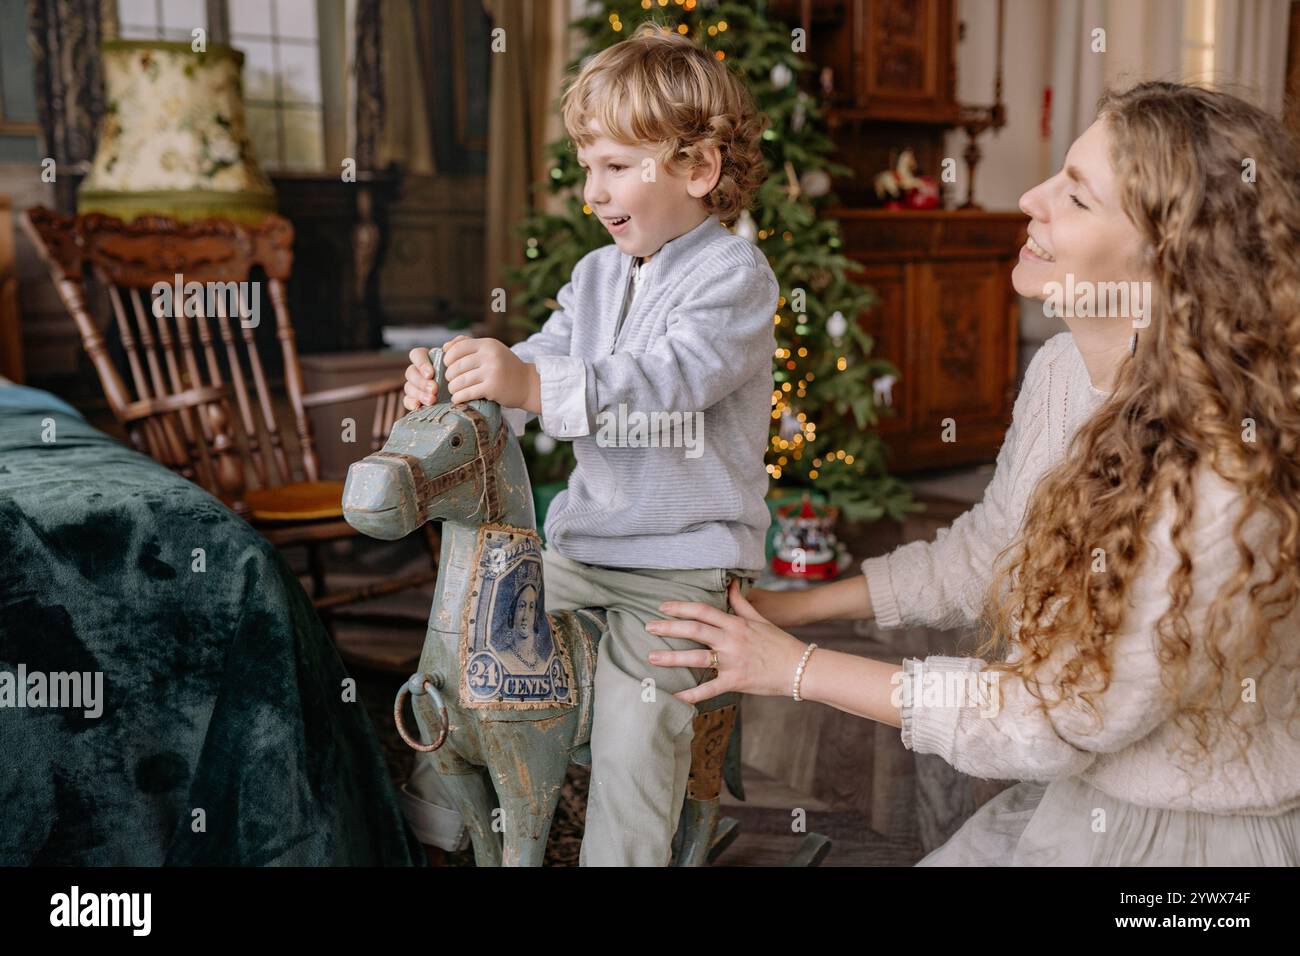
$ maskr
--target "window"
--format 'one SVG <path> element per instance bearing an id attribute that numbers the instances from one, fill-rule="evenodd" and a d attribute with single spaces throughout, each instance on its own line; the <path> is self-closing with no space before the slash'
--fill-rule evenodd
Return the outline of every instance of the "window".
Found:
<path id="1" fill-rule="evenodd" d="M 118 0 L 118 22 L 119 36 L 124 39 L 157 39 L 190 42 L 193 38 L 192 31 L 197 28 L 208 28 L 208 15 L 205 0 Z"/>
<path id="2" fill-rule="evenodd" d="M 210 41 L 224 40 L 244 54 L 243 81 L 248 129 L 260 164 L 267 171 L 322 171 L 337 164 L 345 148 L 341 131 L 346 129 L 344 37 L 347 5 L 339 0 L 117 0 L 118 36 L 124 39 L 157 39 L 190 42 L 195 27 L 207 28 Z"/>
<path id="3" fill-rule="evenodd" d="M 25 4 L 16 0 L 0 0 L 0 163 L 32 163 L 38 160 L 35 90 L 32 63 L 27 46 L 28 23 Z"/>
<path id="4" fill-rule="evenodd" d="M 232 45 L 245 52 L 244 83 L 250 136 L 257 146 L 260 160 L 266 169 L 318 170 L 324 168 L 322 81 L 316 0 L 228 0 L 229 29 Z"/>

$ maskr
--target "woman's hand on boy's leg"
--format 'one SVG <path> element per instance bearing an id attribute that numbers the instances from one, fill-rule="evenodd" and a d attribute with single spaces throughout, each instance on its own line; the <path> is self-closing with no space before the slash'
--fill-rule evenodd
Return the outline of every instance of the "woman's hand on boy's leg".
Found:
<path id="1" fill-rule="evenodd" d="M 646 623 L 646 630 L 652 634 L 689 640 L 705 645 L 705 650 L 656 650 L 648 654 L 649 663 L 667 667 L 717 668 L 717 676 L 675 696 L 692 705 L 730 691 L 761 695 L 784 695 L 790 692 L 792 679 L 806 645 L 763 617 L 741 593 L 739 582 L 733 580 L 728 588 L 728 599 L 735 613 L 729 614 L 701 602 L 664 602 L 659 609 L 677 619 L 652 620 Z"/>

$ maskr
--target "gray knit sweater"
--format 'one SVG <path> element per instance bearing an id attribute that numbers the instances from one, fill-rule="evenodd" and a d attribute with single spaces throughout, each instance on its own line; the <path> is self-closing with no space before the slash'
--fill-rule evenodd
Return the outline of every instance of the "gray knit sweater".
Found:
<path id="1" fill-rule="evenodd" d="M 541 429 L 556 439 L 572 440 L 577 463 L 565 490 L 552 503 L 544 525 L 548 543 L 566 557 L 596 565 L 661 569 L 722 568 L 758 569 L 764 565 L 764 538 L 771 519 L 764 500 L 769 481 L 763 460 L 769 434 L 778 283 L 762 252 L 711 217 L 663 246 L 651 259 L 637 294 L 620 323 L 625 296 L 630 296 L 631 257 L 611 243 L 584 256 L 558 295 L 559 306 L 540 331 L 512 348 L 519 357 L 536 365 L 541 382 Z"/>

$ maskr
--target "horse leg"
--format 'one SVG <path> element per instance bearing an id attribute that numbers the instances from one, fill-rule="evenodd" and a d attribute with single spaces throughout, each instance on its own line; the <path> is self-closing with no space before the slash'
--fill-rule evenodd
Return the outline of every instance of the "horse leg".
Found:
<path id="1" fill-rule="evenodd" d="M 719 799 L 697 800 L 688 796 L 684 802 L 680 824 L 684 839 L 673 860 L 673 866 L 690 867 L 706 865 L 708 854 L 719 817 Z"/>
<path id="2" fill-rule="evenodd" d="M 458 811 L 469 833 L 478 866 L 489 867 L 501 865 L 501 839 L 492 827 L 492 812 L 497 802 L 486 768 L 470 763 L 454 750 L 454 743 L 448 742 L 439 750 L 426 754 L 417 754 L 416 759 L 431 759 L 443 788 L 454 809 Z M 439 725 L 427 696 L 415 697 L 414 712 L 422 740 L 427 743 L 434 739 L 428 728 Z"/>
<path id="3" fill-rule="evenodd" d="M 733 703 L 695 716 L 691 766 L 679 829 L 684 836 L 673 863 L 678 866 L 704 866 L 708 861 L 719 823 L 723 767 L 738 709 Z"/>
<path id="4" fill-rule="evenodd" d="M 503 814 L 504 841 L 502 866 L 542 866 L 552 819 L 566 775 L 572 737 L 571 714 L 559 718 L 537 721 L 501 721 L 492 723 L 490 730 L 485 726 L 483 736 L 491 754 L 489 759 Z"/>
<path id="5" fill-rule="evenodd" d="M 492 827 L 492 812 L 497 801 L 486 768 L 472 767 L 466 772 L 440 772 L 440 778 L 449 797 L 460 812 L 468 829 L 474 851 L 476 865 L 482 867 L 502 866 L 502 847 L 500 838 Z"/>

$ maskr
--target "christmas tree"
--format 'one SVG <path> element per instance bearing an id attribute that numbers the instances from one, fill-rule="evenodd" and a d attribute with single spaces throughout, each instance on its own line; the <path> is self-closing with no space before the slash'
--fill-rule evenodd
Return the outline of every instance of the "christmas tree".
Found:
<path id="1" fill-rule="evenodd" d="M 886 514 L 899 519 L 909 508 L 912 496 L 904 482 L 887 474 L 885 448 L 874 430 L 878 412 L 871 383 L 882 376 L 899 374 L 888 361 L 872 356 L 873 340 L 854 319 L 877 302 L 873 291 L 844 278 L 856 266 L 842 254 L 837 222 L 819 213 L 832 199 L 830 178 L 850 171 L 828 159 L 834 146 L 821 130 L 818 103 L 796 83 L 800 71 L 809 69 L 791 29 L 766 17 L 765 5 L 703 0 L 628 0 L 593 4 L 601 10 L 574 23 L 587 41 L 579 62 L 630 35 L 646 20 L 689 37 L 737 71 L 770 121 L 762 142 L 769 176 L 759 190 L 751 211 L 727 225 L 756 244 L 766 255 L 782 287 L 774 326 L 778 346 L 774 359 L 771 440 L 765 464 L 776 488 L 809 489 L 820 493 L 850 520 L 874 520 Z M 610 241 L 607 231 L 582 200 L 583 175 L 567 137 L 549 145 L 550 179 L 543 186 L 562 200 L 564 213 L 535 212 L 522 225 L 527 263 L 512 278 L 522 292 L 529 311 L 521 324 L 528 332 L 537 329 L 558 305 L 554 298 L 581 257 Z M 564 478 L 573 465 L 569 444 L 532 431 L 526 441 L 533 482 Z"/>

